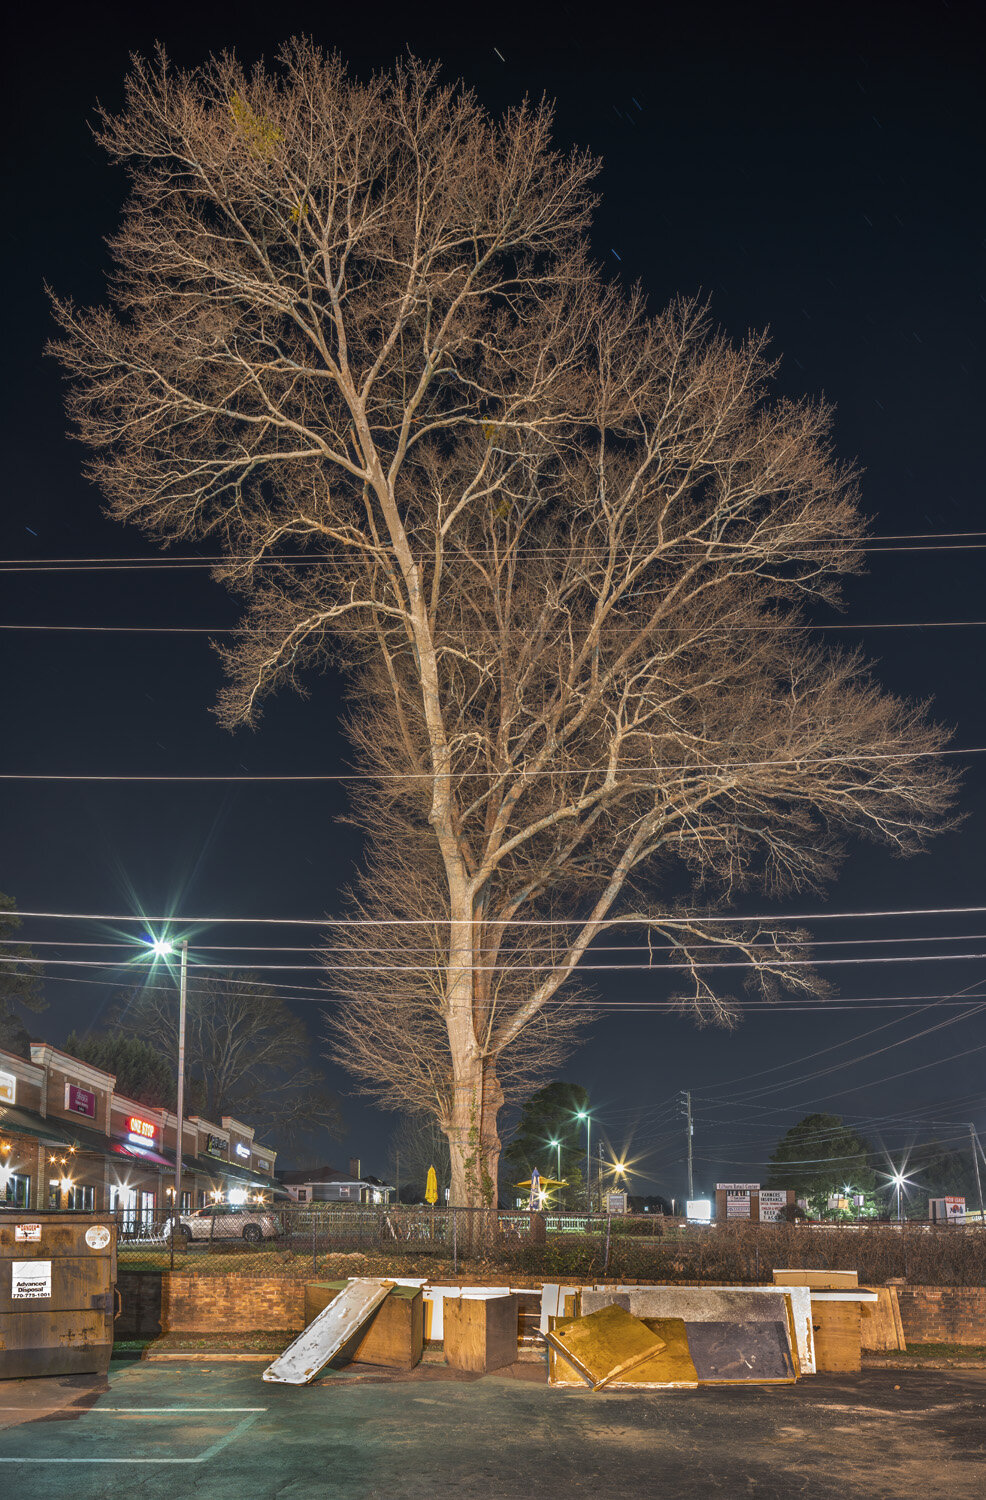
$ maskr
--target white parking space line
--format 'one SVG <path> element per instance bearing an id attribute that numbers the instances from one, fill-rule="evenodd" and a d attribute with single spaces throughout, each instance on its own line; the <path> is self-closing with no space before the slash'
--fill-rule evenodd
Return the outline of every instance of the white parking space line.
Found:
<path id="1" fill-rule="evenodd" d="M 104 1457 L 94 1456 L 64 1457 L 42 1456 L 12 1456 L 0 1455 L 0 1463 L 36 1465 L 43 1464 L 124 1464 L 187 1465 L 203 1464 L 209 1461 L 249 1429 L 268 1408 L 264 1407 L 209 1408 L 197 1407 L 94 1407 L 81 1411 L 71 1408 L 56 1408 L 68 1412 L 75 1410 L 78 1415 L 107 1414 L 141 1414 L 193 1416 L 201 1414 L 227 1414 L 232 1416 L 244 1413 L 228 1434 L 219 1439 L 198 1455 L 191 1457 Z M 24 1408 L 0 1408 L 0 1410 L 24 1410 Z"/>

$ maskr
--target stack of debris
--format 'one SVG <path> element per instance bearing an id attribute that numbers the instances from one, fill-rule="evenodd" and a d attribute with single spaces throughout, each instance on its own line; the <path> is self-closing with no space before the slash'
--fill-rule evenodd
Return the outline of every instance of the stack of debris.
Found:
<path id="1" fill-rule="evenodd" d="M 658 1287 L 583 1291 L 566 1297 L 564 1316 L 548 1315 L 549 1382 L 554 1385 L 589 1385 L 594 1389 L 681 1389 L 713 1384 L 794 1383 L 803 1370 L 792 1298 L 782 1290 Z"/>

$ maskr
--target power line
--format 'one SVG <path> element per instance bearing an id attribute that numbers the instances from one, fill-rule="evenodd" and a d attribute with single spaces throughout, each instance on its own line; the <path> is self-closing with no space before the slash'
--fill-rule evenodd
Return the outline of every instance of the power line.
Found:
<path id="1" fill-rule="evenodd" d="M 734 630 L 741 633 L 753 632 L 838 631 L 880 631 L 986 627 L 986 620 L 931 620 L 902 622 L 813 622 L 747 623 L 711 622 L 702 628 L 703 635 L 716 630 Z M 23 623 L 0 623 L 0 630 L 25 632 L 187 635 L 227 635 L 244 633 L 245 626 L 116 625 Z M 607 626 L 607 636 L 617 633 L 638 634 L 640 626 Z M 347 631 L 351 633 L 359 628 L 347 624 Z M 365 633 L 376 634 L 376 630 L 366 627 Z"/>
<path id="2" fill-rule="evenodd" d="M 604 766 L 560 767 L 537 770 L 518 767 L 498 770 L 475 769 L 462 771 L 307 773 L 277 774 L 259 773 L 231 774 L 84 773 L 0 772 L 0 781 L 57 783 L 166 783 L 185 784 L 316 783 L 418 781 L 464 781 L 488 778 L 503 780 L 566 776 L 605 776 L 609 774 Z M 816 757 L 810 755 L 746 760 L 661 764 L 647 769 L 628 767 L 624 773 L 628 783 L 637 778 L 645 786 L 654 776 L 680 771 L 706 774 L 730 770 L 835 765 L 846 768 L 857 764 L 912 761 L 941 757 L 986 754 L 986 746 L 930 748 L 912 751 L 882 752 L 848 752 L 844 755 Z"/>
<path id="3" fill-rule="evenodd" d="M 554 963 L 547 957 L 540 963 L 513 964 L 437 963 L 411 965 L 397 964 L 249 964 L 252 971 L 273 970 L 283 972 L 386 973 L 483 972 L 531 972 L 568 967 L 566 955 L 560 955 Z M 986 960 L 986 952 L 977 953 L 779 960 L 784 968 L 915 963 L 930 963 Z M 601 972 L 647 972 L 657 975 L 666 972 L 690 972 L 696 969 L 732 970 L 762 967 L 754 960 L 712 960 L 681 963 L 638 963 L 597 965 L 578 963 L 572 973 Z M 104 961 L 0 956 L 0 964 L 77 967 L 108 967 Z M 190 961 L 188 966 L 203 970 L 226 970 L 229 966 L 227 962 Z"/>

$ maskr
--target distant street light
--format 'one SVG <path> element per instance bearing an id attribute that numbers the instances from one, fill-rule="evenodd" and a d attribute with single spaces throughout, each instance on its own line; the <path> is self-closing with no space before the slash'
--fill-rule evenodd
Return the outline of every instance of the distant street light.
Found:
<path id="1" fill-rule="evenodd" d="M 559 1139 L 554 1139 L 549 1142 L 549 1146 L 555 1149 L 556 1153 L 556 1174 L 560 1183 L 561 1180 L 561 1143 Z"/>
<path id="2" fill-rule="evenodd" d="M 173 1267 L 174 1245 L 181 1214 L 182 1161 L 184 1109 L 185 1055 L 187 980 L 188 939 L 180 942 L 179 1001 L 177 1096 L 177 1125 L 174 1198 L 171 1233 L 171 1261 Z M 174 954 L 175 946 L 171 939 L 164 937 L 152 937 L 149 945 L 155 959 L 166 959 Z"/>
<path id="3" fill-rule="evenodd" d="M 577 1112 L 577 1118 L 586 1122 L 586 1177 L 587 1211 L 591 1213 L 592 1209 L 591 1182 L 591 1117 L 588 1111 L 581 1110 Z"/>

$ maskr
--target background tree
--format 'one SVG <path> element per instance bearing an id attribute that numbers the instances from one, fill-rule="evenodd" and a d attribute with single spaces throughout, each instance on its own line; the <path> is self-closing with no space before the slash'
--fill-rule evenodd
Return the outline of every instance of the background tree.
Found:
<path id="1" fill-rule="evenodd" d="M 173 1111 L 176 1106 L 176 1036 L 169 1037 L 167 1050 L 137 1036 L 116 1031 L 96 1033 L 83 1038 L 73 1031 L 64 1042 L 64 1050 L 73 1056 L 116 1076 L 116 1091 L 137 1102 L 156 1108 L 163 1107 Z M 188 1113 L 198 1112 L 204 1108 L 203 1089 L 197 1079 L 186 1081 L 185 1107 Z"/>
<path id="2" fill-rule="evenodd" d="M 903 1169 L 907 1179 L 901 1194 L 902 1215 L 908 1219 L 928 1220 L 928 1199 L 949 1196 L 965 1197 L 968 1211 L 978 1208 L 976 1178 L 970 1150 L 957 1150 L 938 1141 L 932 1141 L 912 1148 L 906 1155 L 906 1163 Z M 892 1181 L 887 1188 L 890 1213 L 896 1213 L 895 1192 Z"/>
<path id="3" fill-rule="evenodd" d="M 499 1164 L 498 1111 L 522 1075 L 555 1065 L 582 1013 L 569 983 L 593 941 L 614 924 L 642 923 L 682 979 L 680 998 L 701 1016 L 730 1017 L 731 958 L 759 993 L 818 991 L 799 934 L 782 924 L 722 927 L 714 912 L 746 887 L 773 895 L 820 886 L 836 871 L 847 835 L 868 834 L 910 853 L 941 823 L 952 788 L 936 757 L 945 737 L 917 709 L 880 693 L 858 658 L 830 651 L 802 629 L 804 605 L 838 601 L 837 575 L 859 565 L 855 480 L 833 460 L 828 413 L 817 404 L 768 399 L 772 368 L 759 337 L 734 348 L 689 301 L 648 317 L 640 296 L 606 285 L 587 255 L 593 161 L 551 150 L 549 109 L 524 106 L 493 123 L 467 94 L 414 61 L 362 84 L 304 40 L 286 46 L 278 70 L 245 73 L 229 54 L 190 74 L 138 61 L 119 117 L 103 116 L 99 136 L 114 160 L 129 164 L 132 189 L 113 248 L 113 307 L 86 312 L 58 303 L 72 410 L 112 515 L 168 542 L 208 537 L 228 555 L 219 572 L 247 601 L 218 712 L 227 726 L 255 721 L 265 697 L 331 658 L 349 670 L 370 866 L 418 878 L 358 886 L 353 912 L 405 925 L 351 930 L 349 950 L 330 956 L 330 983 L 342 1003 L 336 1054 L 385 1105 L 433 1113 L 450 1140 L 453 1202 L 491 1202 Z M 686 903 L 683 873 L 700 887 Z"/>
<path id="4" fill-rule="evenodd" d="M 450 1186 L 451 1172 L 448 1140 L 432 1114 L 415 1115 L 403 1114 L 391 1138 L 388 1159 L 388 1171 L 392 1182 L 400 1184 L 400 1201 L 415 1203 L 424 1201 L 428 1170 L 434 1166 L 439 1189 L 439 1203 L 444 1202 L 445 1189 Z"/>
<path id="5" fill-rule="evenodd" d="M 306 1027 L 279 995 L 252 972 L 231 972 L 211 979 L 192 978 L 188 987 L 186 1033 L 186 1072 L 200 1113 L 216 1122 L 226 1113 L 256 1126 L 257 1131 L 288 1140 L 307 1130 L 321 1130 L 337 1138 L 343 1131 L 338 1101 L 326 1088 L 323 1076 L 308 1063 L 312 1042 Z M 114 1019 L 128 1035 L 140 1037 L 164 1058 L 177 1055 L 178 997 L 168 986 L 141 989 Z"/>
<path id="6" fill-rule="evenodd" d="M 34 960 L 34 954 L 30 946 L 16 941 L 16 936 L 22 925 L 13 899 L 0 892 L 0 948 L 4 961 L 0 966 L 0 1047 L 29 1059 L 31 1035 L 24 1021 L 23 1012 L 38 1014 L 47 1008 L 41 989 L 42 969 Z"/>
<path id="7" fill-rule="evenodd" d="M 527 1180 L 536 1166 L 542 1177 L 554 1178 L 559 1175 L 557 1169 L 558 1153 L 549 1143 L 556 1140 L 560 1143 L 561 1178 L 569 1182 L 573 1194 L 561 1194 L 564 1202 L 575 1193 L 574 1177 L 576 1173 L 581 1185 L 585 1155 L 585 1124 L 577 1119 L 578 1111 L 589 1109 L 589 1093 L 582 1085 L 563 1081 L 555 1081 L 544 1086 L 524 1101 L 516 1127 L 504 1152 L 504 1165 L 511 1178 L 510 1187 L 518 1180 Z"/>
<path id="8" fill-rule="evenodd" d="M 771 1156 L 764 1185 L 768 1187 L 794 1189 L 797 1197 L 806 1198 L 813 1213 L 820 1214 L 826 1212 L 828 1196 L 837 1194 L 842 1195 L 847 1187 L 854 1193 L 872 1193 L 877 1185 L 877 1177 L 871 1165 L 874 1155 L 867 1141 L 837 1115 L 813 1112 L 785 1132 Z"/>

